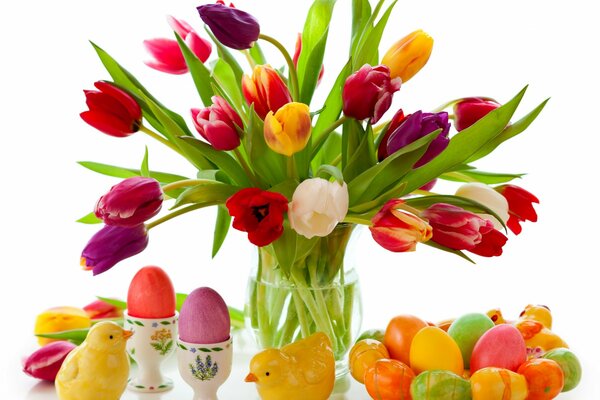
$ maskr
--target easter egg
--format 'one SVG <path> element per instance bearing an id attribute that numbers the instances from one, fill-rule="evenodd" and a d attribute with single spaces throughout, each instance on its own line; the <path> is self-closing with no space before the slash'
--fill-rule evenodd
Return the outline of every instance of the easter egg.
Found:
<path id="1" fill-rule="evenodd" d="M 206 287 L 202 287 L 196 289 L 189 294 L 185 300 L 181 308 L 179 318 L 179 336 L 182 341 L 198 344 L 210 344 L 223 342 L 229 338 L 230 334 L 230 318 L 227 306 L 222 297 L 213 289 Z"/>
<path id="2" fill-rule="evenodd" d="M 155 319 L 172 317 L 175 313 L 176 309 L 175 292 L 171 280 L 164 270 L 156 266 L 148 266 L 141 269 L 136 273 L 131 282 L 128 290 L 127 303 L 127 313 L 133 317 Z"/>
<path id="3" fill-rule="evenodd" d="M 514 326 L 506 324 L 497 325 L 483 334 L 474 346 L 470 361 L 470 369 L 472 373 L 482 368 L 489 367 L 505 368 L 515 372 L 520 365 L 526 361 L 527 357 L 527 352 L 525 342 L 519 331 Z"/>
<path id="4" fill-rule="evenodd" d="M 434 325 L 447 332 L 448 332 L 448 330 L 452 324 L 455 320 L 456 319 L 445 319 L 447 320 L 440 321 Z"/>
<path id="5" fill-rule="evenodd" d="M 410 364 L 410 350 L 412 341 L 415 335 L 422 329 L 428 326 L 426 322 L 415 316 L 409 315 L 400 315 L 393 318 L 387 326 L 384 338 L 384 344 L 388 350 L 392 359 L 398 360 L 406 364 Z"/>
<path id="6" fill-rule="evenodd" d="M 564 375 L 564 386 L 561 392 L 566 392 L 575 388 L 580 382 L 582 374 L 582 367 L 576 355 L 568 349 L 564 348 L 556 348 L 544 354 L 542 358 L 556 361 L 559 365 Z"/>
<path id="7" fill-rule="evenodd" d="M 527 382 L 525 377 L 507 369 L 488 367 L 479 370 L 472 375 L 471 380 L 472 400 L 525 400 L 528 395 Z"/>
<path id="8" fill-rule="evenodd" d="M 464 370 L 461 352 L 457 344 L 448 334 L 438 327 L 426 327 L 419 331 L 412 340 L 410 351 L 410 365 L 414 372 L 418 374 L 427 370 L 447 370 L 461 376 Z"/>
<path id="9" fill-rule="evenodd" d="M 373 399 L 386 400 L 410 399 L 410 389 L 411 383 L 415 376 L 414 372 L 405 364 L 397 360 L 389 359 L 382 359 L 377 361 L 370 367 L 366 370 L 364 381 L 367 391 Z"/>
<path id="10" fill-rule="evenodd" d="M 364 339 L 373 339 L 383 343 L 384 342 L 384 338 L 385 332 L 381 329 L 371 329 L 365 331 L 360 334 L 356 341 L 357 342 Z"/>
<path id="11" fill-rule="evenodd" d="M 564 374 L 558 363 L 552 360 L 540 358 L 538 359 L 531 359 L 520 366 L 516 373 L 523 375 L 527 381 L 528 385 L 528 400 L 550 400 L 559 395 L 563 388 L 564 384 Z"/>
<path id="12" fill-rule="evenodd" d="M 433 399 L 456 400 L 471 400 L 471 386 L 469 381 L 451 372 L 442 370 L 424 371 L 414 379 L 411 384 L 411 390 L 412 400 L 428 400 Z"/>
<path id="13" fill-rule="evenodd" d="M 349 367 L 351 375 L 360 383 L 364 383 L 364 379 L 365 371 L 379 359 L 389 359 L 389 354 L 385 346 L 379 341 L 371 339 L 364 339 L 357 342 L 350 351 L 349 358 Z"/>
<path id="14" fill-rule="evenodd" d="M 473 349 L 480 337 L 487 331 L 495 326 L 494 322 L 486 315 L 477 313 L 463 315 L 452 323 L 448 330 L 448 334 L 452 337 L 459 347 L 461 351 L 465 368 L 469 370 L 470 364 L 470 360 Z"/>

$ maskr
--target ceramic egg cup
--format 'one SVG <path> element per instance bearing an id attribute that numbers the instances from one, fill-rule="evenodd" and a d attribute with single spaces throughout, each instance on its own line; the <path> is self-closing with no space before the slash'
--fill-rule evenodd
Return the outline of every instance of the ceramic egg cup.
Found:
<path id="1" fill-rule="evenodd" d="M 227 379 L 231 373 L 233 349 L 232 337 L 220 343 L 204 344 L 191 343 L 180 340 L 177 343 L 177 351 L 178 367 L 180 374 L 185 382 L 192 387 L 194 394 L 193 400 L 218 400 L 217 393 L 218 389 Z"/>
<path id="2" fill-rule="evenodd" d="M 178 335 L 177 330 L 178 314 L 165 318 L 148 319 L 130 316 L 125 310 L 124 315 L 124 328 L 134 331 L 134 335 L 128 340 L 126 348 L 128 353 L 137 363 L 137 374 L 128 381 L 128 389 L 137 392 L 147 393 L 168 391 L 173 388 L 173 381 L 162 375 L 160 367 L 161 363 L 174 353 Z"/>

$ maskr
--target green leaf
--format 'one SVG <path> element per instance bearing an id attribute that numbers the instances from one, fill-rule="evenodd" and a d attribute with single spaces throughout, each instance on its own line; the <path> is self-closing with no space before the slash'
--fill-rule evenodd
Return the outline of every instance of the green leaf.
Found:
<path id="1" fill-rule="evenodd" d="M 211 350 L 207 348 L 199 348 L 197 349 L 203 352 L 211 352 Z"/>
<path id="2" fill-rule="evenodd" d="M 81 218 L 76 221 L 77 222 L 85 224 L 95 224 L 102 223 L 103 221 L 96 217 L 95 213 L 94 212 L 90 212 L 90 213 Z"/>
<path id="3" fill-rule="evenodd" d="M 216 82 L 227 94 L 227 99 L 238 114 L 243 114 L 243 103 L 241 87 L 241 81 L 238 81 L 234 72 L 230 65 L 225 61 L 221 59 L 218 59 L 213 70 L 213 77 Z"/>
<path id="4" fill-rule="evenodd" d="M 375 22 L 386 0 L 379 0 L 376 5 L 374 9 L 365 23 L 362 32 L 356 32 L 360 35 L 352 41 L 356 44 L 352 48 L 351 58 L 353 59 L 353 66 L 352 71 L 356 70 L 362 66 L 357 60 L 357 55 L 362 52 L 362 50 L 365 46 L 369 46 L 368 39 L 375 25 Z"/>
<path id="5" fill-rule="evenodd" d="M 241 86 L 241 82 L 243 74 L 243 70 L 235 58 L 227 48 L 218 41 L 210 29 L 206 25 L 205 28 L 206 31 L 216 45 L 219 59 L 224 61 L 228 63 L 234 74 L 236 80 Z"/>
<path id="6" fill-rule="evenodd" d="M 548 98 L 533 110 L 517 122 L 506 127 L 502 133 L 490 141 L 480 149 L 472 156 L 466 162 L 472 162 L 484 157 L 496 149 L 501 144 L 505 141 L 521 133 L 528 128 L 530 124 L 534 121 L 541 112 L 549 100 Z"/>
<path id="7" fill-rule="evenodd" d="M 352 0 L 352 37 L 350 51 L 350 55 L 355 54 L 355 50 L 359 40 L 362 33 L 366 28 L 368 22 L 371 16 L 371 8 L 369 0 Z"/>
<path id="8" fill-rule="evenodd" d="M 342 157 L 344 160 L 344 156 L 349 157 L 345 163 L 343 160 L 343 173 L 346 180 L 351 181 L 363 171 L 367 170 L 376 164 L 375 153 L 372 128 L 369 123 L 366 132 L 357 120 L 351 119 L 344 124 L 344 129 L 342 139 Z"/>
<path id="9" fill-rule="evenodd" d="M 296 259 L 296 247 L 298 235 L 289 225 L 289 221 L 284 222 L 284 230 L 281 237 L 271 244 L 277 259 L 279 266 L 287 277 L 288 277 Z"/>
<path id="10" fill-rule="evenodd" d="M 172 208 L 176 208 L 186 204 L 202 204 L 206 206 L 216 205 L 225 203 L 225 201 L 239 190 L 239 188 L 234 186 L 218 182 L 210 183 L 207 181 L 206 183 L 200 184 L 187 189 L 177 198 Z"/>
<path id="11" fill-rule="evenodd" d="M 360 68 L 363 64 L 378 65 L 378 50 L 381 39 L 391 13 L 397 1 L 394 1 L 387 9 L 373 29 L 370 29 L 365 41 L 355 54 L 354 60 L 355 64 L 354 65 L 356 69 Z"/>
<path id="12" fill-rule="evenodd" d="M 197 90 L 204 105 L 209 107 L 212 103 L 211 98 L 214 94 L 211 84 L 213 81 L 210 72 L 206 67 L 190 49 L 177 33 L 175 33 L 176 38 L 181 50 L 191 75 Z"/>
<path id="13" fill-rule="evenodd" d="M 342 172 L 336 167 L 331 165 L 327 165 L 325 164 L 320 166 L 318 170 L 316 171 L 315 176 L 323 177 L 323 175 L 326 176 L 330 176 L 334 178 L 341 185 L 343 184 L 344 180 L 344 178 Z M 323 178 L 326 179 L 328 178 Z"/>
<path id="14" fill-rule="evenodd" d="M 462 171 L 453 171 L 442 174 L 440 178 L 445 180 L 457 182 L 478 182 L 488 184 L 497 184 L 509 182 L 515 179 L 522 178 L 525 174 L 496 173 L 492 172 L 487 172 L 475 170 L 464 170 Z"/>
<path id="15" fill-rule="evenodd" d="M 267 61 L 260 46 L 258 42 L 255 42 L 254 44 L 249 50 L 250 55 L 254 62 L 258 65 L 262 65 L 267 64 Z"/>
<path id="16" fill-rule="evenodd" d="M 44 338 L 64 340 L 68 340 L 78 345 L 82 343 L 86 338 L 89 331 L 89 327 L 85 329 L 79 329 L 69 330 L 51 333 L 37 334 L 35 336 Z"/>
<path id="17" fill-rule="evenodd" d="M 452 137 L 447 148 L 439 155 L 431 161 L 423 166 L 408 173 L 404 179 L 407 183 L 404 195 L 409 193 L 436 178 L 445 172 L 453 170 L 456 166 L 464 163 L 474 154 L 487 143 L 498 135 L 506 127 L 524 95 L 526 90 L 526 86 L 510 101 L 501 107 L 492 111 L 473 125 Z"/>
<path id="18" fill-rule="evenodd" d="M 136 169 L 132 169 L 94 162 L 85 161 L 81 161 L 77 163 L 92 171 L 105 175 L 120 178 L 126 178 L 138 176 L 142 176 L 141 170 Z M 176 181 L 190 179 L 183 176 L 163 172 L 153 171 L 148 171 L 150 177 L 154 178 L 162 184 L 171 183 Z"/>
<path id="19" fill-rule="evenodd" d="M 172 323 L 169 321 L 161 321 L 161 323 L 160 321 L 161 325 L 166 325 L 164 326 L 169 325 Z"/>
<path id="20" fill-rule="evenodd" d="M 112 298 L 97 296 L 96 296 L 98 299 L 109 304 L 121 309 L 127 309 L 127 303 L 124 301 Z"/>
<path id="21" fill-rule="evenodd" d="M 215 225 L 213 242 L 212 255 L 213 259 L 217 255 L 226 237 L 229 230 L 231 221 L 231 217 L 227 209 L 224 205 L 219 205 L 217 208 L 217 215 Z"/>
<path id="22" fill-rule="evenodd" d="M 454 254 L 468 261 L 473 264 L 477 264 L 463 252 L 459 250 L 455 250 L 439 244 L 433 241 L 434 240 L 430 240 L 426 242 L 424 242 L 424 244 L 429 246 L 449 253 Z"/>
<path id="23" fill-rule="evenodd" d="M 133 321 L 135 325 L 141 326 L 144 327 L 144 326 L 143 322 L 136 320 Z"/>
<path id="24" fill-rule="evenodd" d="M 335 0 L 314 0 L 314 1 L 308 12 L 302 34 L 302 50 L 298 60 L 297 70 L 300 88 L 301 88 L 300 101 L 306 104 L 309 104 L 315 89 L 323 60 L 326 43 Z"/>
<path id="25" fill-rule="evenodd" d="M 140 175 L 143 177 L 148 177 L 150 176 L 149 172 L 148 161 L 148 149 L 146 145 L 145 149 L 145 153 L 144 156 L 140 169 Z"/>
<path id="26" fill-rule="evenodd" d="M 349 210 L 350 212 L 358 214 L 369 214 L 367 215 L 362 215 L 370 221 L 375 214 L 387 201 L 393 198 L 399 198 L 403 192 L 406 185 L 407 184 L 403 182 L 399 182 L 390 189 L 385 192 L 374 199 L 369 201 L 364 202 L 350 207 Z"/>
<path id="27" fill-rule="evenodd" d="M 181 308 L 184 302 L 188 295 L 183 293 L 176 293 L 176 309 L 178 312 L 181 311 Z"/>
<path id="28" fill-rule="evenodd" d="M 270 188 L 269 187 L 269 191 L 279 193 L 283 195 L 286 199 L 291 200 L 295 190 L 299 184 L 298 180 L 292 179 L 287 179 Z"/>

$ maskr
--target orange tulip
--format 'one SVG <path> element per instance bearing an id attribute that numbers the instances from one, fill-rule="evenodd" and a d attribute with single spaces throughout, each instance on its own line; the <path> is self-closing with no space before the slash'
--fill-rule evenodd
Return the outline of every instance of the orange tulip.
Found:
<path id="1" fill-rule="evenodd" d="M 260 118 L 264 119 L 269 111 L 275 112 L 284 105 L 292 101 L 292 99 L 288 88 L 277 72 L 270 65 L 260 65 L 255 67 L 251 77 L 244 75 L 242 79 L 242 89 L 244 97 L 249 105 L 254 104 L 254 109 Z"/>
<path id="2" fill-rule="evenodd" d="M 431 53 L 433 45 L 433 40 L 428 34 L 421 30 L 417 30 L 396 42 L 387 52 L 382 59 L 382 63 L 390 68 L 392 78 L 400 77 L 403 83 L 412 78 L 427 62 Z"/>

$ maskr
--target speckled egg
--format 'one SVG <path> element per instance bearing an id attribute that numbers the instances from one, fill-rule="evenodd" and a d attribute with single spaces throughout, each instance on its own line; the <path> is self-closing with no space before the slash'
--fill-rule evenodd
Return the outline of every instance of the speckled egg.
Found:
<path id="1" fill-rule="evenodd" d="M 190 293 L 184 302 L 181 308 L 179 318 L 179 338 L 183 341 L 198 344 L 210 344 L 223 342 L 229 338 L 231 322 L 227 306 L 222 297 L 214 290 L 208 287 L 202 287 L 196 289 Z"/>
<path id="2" fill-rule="evenodd" d="M 139 270 L 133 278 L 129 287 L 127 299 L 128 314 L 134 317 L 152 319 L 172 317 L 175 313 L 176 309 L 176 303 L 175 292 L 171 280 L 164 270 L 156 266 L 147 266 Z"/>

